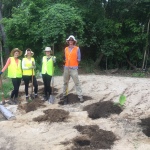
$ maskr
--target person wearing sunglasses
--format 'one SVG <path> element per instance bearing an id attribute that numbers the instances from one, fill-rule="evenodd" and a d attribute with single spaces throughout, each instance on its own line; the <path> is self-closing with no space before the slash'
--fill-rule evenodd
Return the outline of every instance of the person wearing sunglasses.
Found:
<path id="1" fill-rule="evenodd" d="M 65 57 L 65 61 L 63 77 L 64 84 L 63 85 L 63 97 L 59 98 L 64 101 L 64 105 L 68 104 L 68 84 L 71 76 L 72 80 L 73 79 L 76 89 L 77 94 L 80 102 L 84 102 L 83 98 L 82 91 L 79 80 L 78 75 L 78 67 L 79 63 L 81 60 L 81 55 L 80 48 L 77 46 L 76 45 L 77 41 L 73 35 L 70 35 L 66 40 L 66 41 L 68 45 L 65 49 L 64 52 Z"/>

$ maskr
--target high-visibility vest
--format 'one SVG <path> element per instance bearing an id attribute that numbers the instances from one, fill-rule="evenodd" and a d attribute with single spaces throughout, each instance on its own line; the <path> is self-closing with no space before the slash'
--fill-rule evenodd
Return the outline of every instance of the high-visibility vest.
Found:
<path id="1" fill-rule="evenodd" d="M 19 60 L 18 58 L 18 66 L 17 64 L 14 57 L 10 57 L 10 63 L 8 67 L 8 77 L 11 78 L 22 78 L 21 62 L 20 58 Z"/>
<path id="2" fill-rule="evenodd" d="M 42 60 L 42 74 L 46 74 L 46 73 L 51 76 L 53 76 L 54 72 L 54 66 L 53 62 L 52 57 L 47 61 L 47 56 L 44 56 Z"/>
<path id="3" fill-rule="evenodd" d="M 35 61 L 33 57 L 32 57 L 30 61 L 28 58 L 23 58 L 23 59 L 25 63 L 25 67 L 31 67 L 32 65 L 32 61 L 35 65 Z M 30 75 L 28 76 L 32 75 L 32 69 L 27 69 L 29 70 L 23 70 L 23 75 Z M 35 72 L 33 68 L 33 75 L 35 75 Z"/>
<path id="4" fill-rule="evenodd" d="M 71 52 L 69 51 L 69 47 L 66 47 L 65 50 L 65 59 L 66 57 L 65 66 L 68 67 L 74 67 L 78 66 L 78 59 L 77 61 L 78 57 L 78 53 L 77 55 L 78 47 L 76 46 L 75 45 Z"/>

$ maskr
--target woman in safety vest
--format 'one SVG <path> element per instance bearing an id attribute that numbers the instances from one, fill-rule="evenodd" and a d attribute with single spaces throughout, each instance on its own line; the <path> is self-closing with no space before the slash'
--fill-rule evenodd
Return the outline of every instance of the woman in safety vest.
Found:
<path id="1" fill-rule="evenodd" d="M 11 54 L 10 52 L 11 57 L 9 57 L 4 67 L 0 73 L 1 75 L 8 67 L 8 77 L 12 79 L 12 83 L 14 88 L 11 93 L 10 100 L 7 102 L 10 104 L 17 104 L 18 102 L 18 94 L 21 81 L 22 77 L 21 62 L 20 58 L 19 60 L 18 57 L 22 55 L 22 51 L 17 48 L 14 48 L 11 52 Z"/>
<path id="2" fill-rule="evenodd" d="M 54 73 L 54 64 L 56 60 L 56 57 L 54 56 L 52 56 L 52 51 L 50 47 L 46 47 L 44 51 L 46 55 L 47 56 L 43 56 L 42 61 L 42 77 L 44 85 L 44 100 L 47 101 L 48 99 L 48 102 L 51 94 L 51 85 L 50 87 L 51 83 L 51 80 Z"/>
<path id="3" fill-rule="evenodd" d="M 25 52 L 25 58 L 23 58 L 22 63 L 23 74 L 23 78 L 25 85 L 25 89 L 26 99 L 27 103 L 29 99 L 28 90 L 30 80 L 31 81 L 34 87 L 34 98 L 37 98 L 38 86 L 37 81 L 35 75 L 35 70 L 34 72 L 35 66 L 35 61 L 33 57 L 32 57 L 34 54 L 29 47 Z"/>

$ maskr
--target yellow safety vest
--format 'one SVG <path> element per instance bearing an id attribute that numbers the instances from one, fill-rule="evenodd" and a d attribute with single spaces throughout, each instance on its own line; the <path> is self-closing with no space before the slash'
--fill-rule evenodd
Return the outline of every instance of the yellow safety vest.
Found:
<path id="1" fill-rule="evenodd" d="M 32 65 L 32 61 L 35 65 L 35 61 L 34 58 L 30 58 L 32 59 L 30 60 L 26 58 L 23 58 L 23 59 L 25 63 L 25 67 L 31 67 Z M 28 76 L 32 75 L 32 69 L 27 69 L 29 70 L 23 70 L 23 75 L 30 75 Z M 35 72 L 33 68 L 33 75 L 35 75 Z"/>
<path id="2" fill-rule="evenodd" d="M 54 67 L 52 57 L 47 61 L 47 56 L 44 56 L 42 60 L 42 74 L 46 74 L 46 73 L 51 76 L 53 76 L 54 72 Z"/>
<path id="3" fill-rule="evenodd" d="M 11 61 L 8 67 L 8 77 L 11 78 L 22 78 L 21 62 L 20 58 L 19 60 L 18 58 L 18 66 L 17 64 L 14 57 L 10 57 L 10 61 Z"/>

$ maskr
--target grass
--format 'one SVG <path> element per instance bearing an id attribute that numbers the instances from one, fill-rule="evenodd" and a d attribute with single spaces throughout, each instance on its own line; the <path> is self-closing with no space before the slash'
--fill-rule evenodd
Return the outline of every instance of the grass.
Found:
<path id="1" fill-rule="evenodd" d="M 13 86 L 11 82 L 11 79 L 6 79 L 8 80 L 3 80 L 3 84 L 2 87 L 3 85 L 4 98 L 8 98 L 10 96 L 9 93 L 13 88 Z M 0 86 L 0 102 L 2 99 L 2 90 Z"/>
<path id="2" fill-rule="evenodd" d="M 142 77 L 140 78 L 145 77 L 145 73 L 140 72 L 138 73 L 134 73 L 133 72 L 132 77 Z"/>

